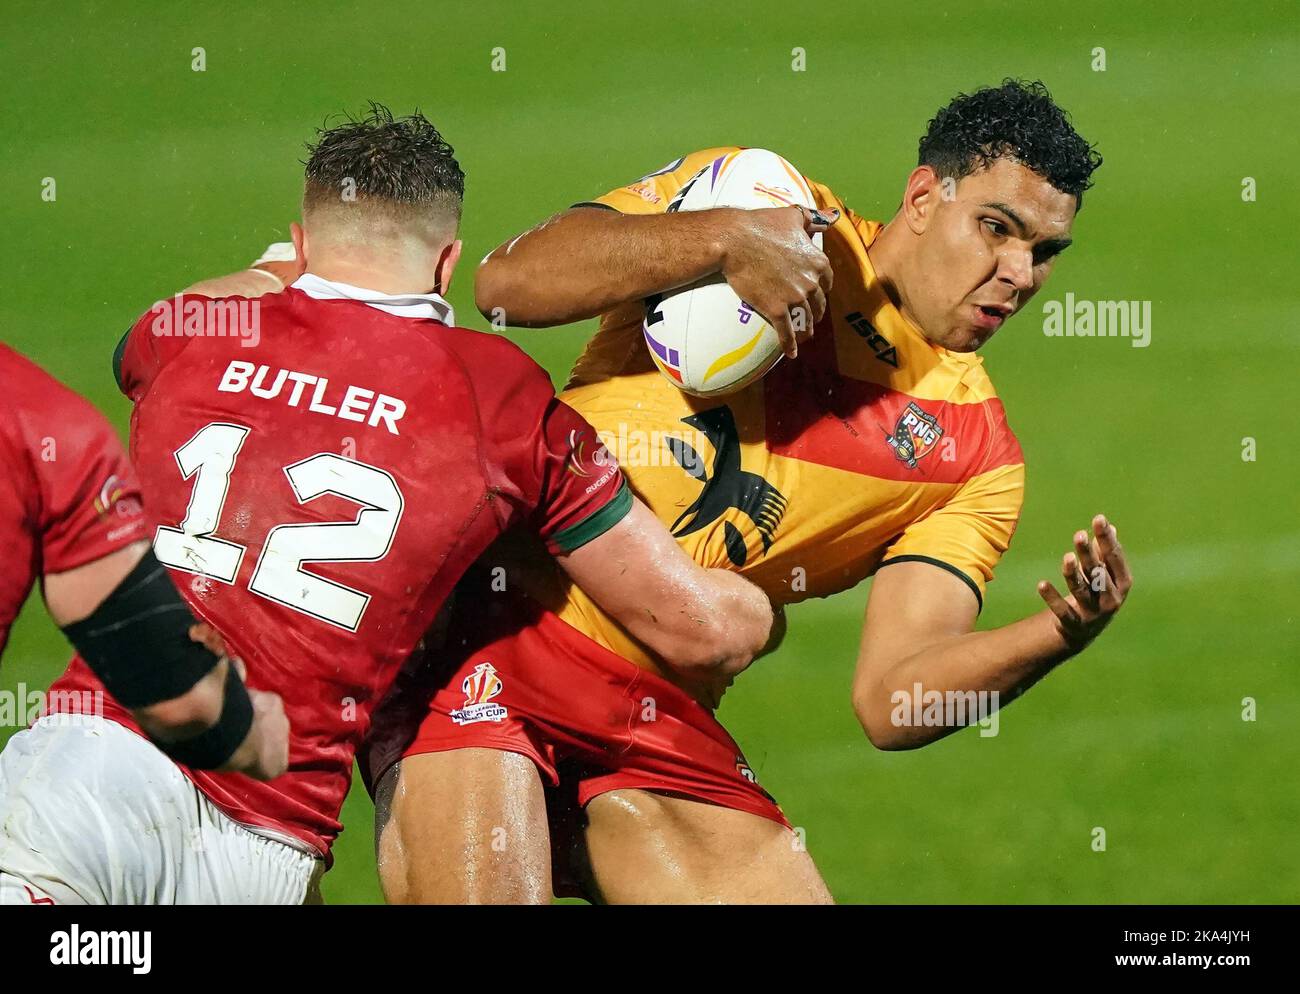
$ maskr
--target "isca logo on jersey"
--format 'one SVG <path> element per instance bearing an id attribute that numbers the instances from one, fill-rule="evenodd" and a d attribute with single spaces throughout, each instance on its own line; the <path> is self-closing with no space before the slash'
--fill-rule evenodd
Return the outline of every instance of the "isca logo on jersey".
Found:
<path id="1" fill-rule="evenodd" d="M 490 702 L 503 690 L 503 684 L 495 669 L 489 661 L 477 665 L 472 673 L 466 677 L 462 684 L 462 691 L 465 695 L 465 701 L 463 706 L 450 712 L 450 716 L 455 723 L 462 726 L 485 721 L 500 722 L 508 715 L 508 708 Z"/>

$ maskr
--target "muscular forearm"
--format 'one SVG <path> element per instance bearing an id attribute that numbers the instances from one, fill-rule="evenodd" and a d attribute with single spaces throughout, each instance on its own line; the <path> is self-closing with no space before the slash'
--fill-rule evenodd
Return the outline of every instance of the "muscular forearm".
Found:
<path id="1" fill-rule="evenodd" d="M 1009 625 L 986 631 L 971 632 L 934 643 L 901 660 L 874 679 L 855 688 L 854 707 L 874 745 L 888 750 L 920 747 L 954 732 L 963 725 L 948 720 L 935 724 L 910 721 L 915 695 L 936 691 L 947 700 L 949 694 L 982 693 L 993 708 L 1005 706 L 1078 650 L 1067 643 L 1052 612 L 1045 610 Z M 988 716 L 968 714 L 965 724 Z M 907 721 L 894 720 L 900 712 Z"/>
<path id="2" fill-rule="evenodd" d="M 614 527 L 559 559 L 561 566 L 610 618 L 666 665 L 677 682 L 702 701 L 714 706 L 732 677 L 743 669 L 770 639 L 774 615 L 767 596 L 751 582 L 728 570 L 703 568 L 686 555 L 666 528 L 642 502 L 634 499 L 630 512 Z"/>
<path id="3" fill-rule="evenodd" d="M 1074 551 L 1065 555 L 1060 566 L 1070 594 L 1063 598 L 1047 580 L 1039 581 L 1037 591 L 1049 608 L 1012 624 L 988 631 L 974 632 L 978 604 L 964 583 L 950 572 L 925 562 L 902 562 L 886 567 L 876 576 L 868 605 L 853 692 L 854 709 L 872 742 L 881 749 L 911 749 L 942 737 L 1010 702 L 1066 659 L 1080 652 L 1105 629 L 1125 601 L 1134 581 L 1113 525 L 1100 514 L 1092 520 L 1092 539 L 1085 530 L 1074 533 Z M 935 720 L 933 704 L 943 702 L 942 720 Z M 974 718 L 969 715 L 972 703 L 979 709 Z"/>
<path id="4" fill-rule="evenodd" d="M 591 207 L 571 209 L 552 218 L 494 251 L 481 265 L 476 276 L 476 305 L 488 320 L 503 318 L 509 325 L 543 327 L 591 318 L 617 305 L 685 284 L 722 269 L 725 260 L 727 215 L 740 212 L 721 210 L 655 215 L 628 215 Z"/>

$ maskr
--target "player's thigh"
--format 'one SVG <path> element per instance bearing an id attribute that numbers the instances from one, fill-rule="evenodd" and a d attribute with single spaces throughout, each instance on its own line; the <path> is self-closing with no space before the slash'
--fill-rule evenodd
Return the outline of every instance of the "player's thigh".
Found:
<path id="1" fill-rule="evenodd" d="M 494 903 L 548 903 L 551 896 L 551 859 L 545 801 L 540 775 L 532 760 L 519 754 L 488 748 L 469 748 L 407 756 L 386 773 L 375 791 L 377 868 L 385 897 L 390 903 L 417 904 Z"/>
<path id="2" fill-rule="evenodd" d="M 832 898 L 802 841 L 802 837 L 776 821 L 743 811 L 645 790 L 620 789 L 598 795 L 587 804 L 586 854 L 593 892 L 606 903 L 774 903 L 805 904 L 832 903 Z"/>

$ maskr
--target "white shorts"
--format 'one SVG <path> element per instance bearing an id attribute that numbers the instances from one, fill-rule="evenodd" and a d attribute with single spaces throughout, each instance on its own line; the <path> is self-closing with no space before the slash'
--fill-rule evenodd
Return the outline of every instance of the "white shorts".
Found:
<path id="1" fill-rule="evenodd" d="M 221 813 L 168 758 L 145 739 L 114 722 L 93 716 L 46 716 L 12 737 L 0 754 L 0 904 L 302 904 L 314 887 L 320 860 L 285 843 L 253 833 Z"/>

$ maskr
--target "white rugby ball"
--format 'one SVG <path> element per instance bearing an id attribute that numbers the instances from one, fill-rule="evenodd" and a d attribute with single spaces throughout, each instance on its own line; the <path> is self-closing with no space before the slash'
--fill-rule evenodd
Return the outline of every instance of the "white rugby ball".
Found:
<path id="1" fill-rule="evenodd" d="M 720 273 L 647 300 L 643 333 L 652 358 L 663 375 L 685 392 L 704 398 L 736 392 L 766 374 L 782 357 L 778 335 L 766 319 L 738 297 Z M 816 209 L 813 193 L 799 171 L 777 153 L 762 149 L 746 149 L 719 156 L 690 179 L 669 206 L 668 211 L 692 211 L 723 207 L 753 209 L 799 205 Z M 821 247 L 821 234 L 816 234 L 812 240 Z"/>

